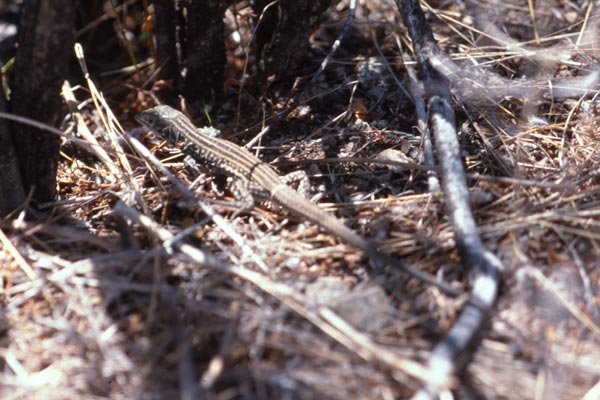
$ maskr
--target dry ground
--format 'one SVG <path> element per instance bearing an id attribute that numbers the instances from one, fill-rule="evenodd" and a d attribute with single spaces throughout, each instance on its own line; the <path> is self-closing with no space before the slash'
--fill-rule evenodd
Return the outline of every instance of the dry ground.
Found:
<path id="1" fill-rule="evenodd" d="M 425 362 L 429 351 L 452 323 L 462 303 L 406 275 L 368 262 L 363 256 L 310 225 L 266 202 L 238 215 L 223 181 L 203 169 L 200 176 L 183 164 L 179 151 L 165 144 L 154 133 L 138 130 L 132 118 L 136 111 L 155 104 L 154 95 L 167 85 L 151 80 L 156 67 L 150 62 L 105 77 L 116 65 L 108 64 L 93 75 L 128 134 L 138 139 L 225 221 L 210 220 L 202 209 L 123 141 L 112 141 L 109 132 L 118 130 L 100 121 L 101 108 L 88 103 L 81 111 L 87 125 L 109 156 L 100 162 L 95 147 L 84 149 L 66 138 L 59 178 L 60 201 L 45 207 L 49 215 L 44 222 L 3 221 L 2 296 L 0 393 L 3 399 L 143 398 L 272 399 L 388 399 L 409 397 L 420 383 L 405 373 L 410 361 Z M 593 3 L 543 0 L 531 5 L 513 0 L 497 3 L 423 2 L 441 48 L 466 71 L 473 71 L 484 89 L 496 75 L 538 90 L 517 97 L 490 90 L 473 95 L 456 81 L 456 108 L 473 207 L 484 241 L 504 262 L 502 293 L 476 354 L 457 385 L 457 398 L 558 399 L 599 398 L 600 322 L 599 312 L 600 194 L 597 84 L 585 97 L 553 98 L 548 89 L 550 78 L 582 77 L 598 68 L 597 20 Z M 410 45 L 392 0 L 359 3 L 356 18 L 333 62 L 306 102 L 254 147 L 261 158 L 278 166 L 282 173 L 304 168 L 311 176 L 312 194 L 321 194 L 319 204 L 404 261 L 467 289 L 468 277 L 458 261 L 441 195 L 429 191 L 426 173 L 419 169 L 421 141 L 412 105 L 389 71 L 402 79 L 406 66 L 413 68 Z M 249 79 L 240 84 L 243 48 L 233 34 L 229 36 L 229 94 L 207 112 L 226 138 L 243 145 L 260 131 L 262 119 L 284 109 L 291 94 L 289 82 L 275 83 L 261 95 L 262 84 Z M 174 234 L 193 226 L 181 240 L 213 254 L 236 268 L 202 266 L 156 236 L 156 229 L 131 220 L 113 209 L 124 202 Z M 303 74 L 314 72 L 341 28 L 347 13 L 347 1 L 329 11 L 322 27 L 314 36 Z M 405 161 L 404 168 L 372 162 L 371 158 Z M 241 18 L 240 35 L 247 44 L 246 23 Z M 79 103 L 89 100 L 88 91 L 77 91 Z M 70 116 L 63 128 L 74 131 Z M 381 361 L 382 354 L 393 357 L 390 362 Z M 113 64 L 128 66 L 120 57 Z"/>

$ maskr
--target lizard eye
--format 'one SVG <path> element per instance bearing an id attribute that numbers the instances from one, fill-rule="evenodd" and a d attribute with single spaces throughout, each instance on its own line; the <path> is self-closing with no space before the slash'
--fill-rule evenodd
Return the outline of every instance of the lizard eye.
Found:
<path id="1" fill-rule="evenodd" d="M 145 112 L 143 111 L 136 116 L 136 119 L 140 124 L 145 125 L 149 125 L 153 123 L 153 118 Z"/>

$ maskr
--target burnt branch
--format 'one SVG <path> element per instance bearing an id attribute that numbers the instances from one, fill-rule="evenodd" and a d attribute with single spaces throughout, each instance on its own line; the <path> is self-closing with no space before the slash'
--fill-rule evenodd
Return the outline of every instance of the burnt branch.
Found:
<path id="1" fill-rule="evenodd" d="M 433 134 L 436 153 L 439 164 L 443 191 L 455 237 L 456 245 L 462 262 L 473 278 L 473 285 L 468 301 L 458 319 L 448 333 L 447 337 L 434 348 L 429 361 L 430 374 L 426 377 L 426 388 L 417 394 L 423 397 L 435 397 L 439 391 L 446 388 L 452 374 L 463 367 L 466 359 L 470 358 L 467 350 L 475 341 L 496 299 L 499 283 L 499 270 L 502 264 L 494 255 L 485 249 L 479 237 L 469 200 L 469 194 L 464 170 L 461 161 L 454 113 L 452 107 L 450 85 L 445 76 L 432 66 L 431 58 L 440 52 L 434 41 L 433 35 L 418 2 L 414 0 L 397 0 L 396 2 L 413 43 L 413 48 L 422 77 L 428 99 L 429 126 Z"/>

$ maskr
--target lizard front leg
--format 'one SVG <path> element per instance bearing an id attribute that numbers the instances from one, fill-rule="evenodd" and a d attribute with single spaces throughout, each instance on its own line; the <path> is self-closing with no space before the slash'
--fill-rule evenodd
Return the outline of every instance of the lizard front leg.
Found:
<path id="1" fill-rule="evenodd" d="M 255 203 L 254 198 L 252 193 L 254 189 L 250 185 L 250 181 L 239 178 L 232 178 L 229 184 L 229 188 L 231 192 L 236 200 L 237 205 L 240 207 L 240 211 L 248 210 L 252 208 Z"/>

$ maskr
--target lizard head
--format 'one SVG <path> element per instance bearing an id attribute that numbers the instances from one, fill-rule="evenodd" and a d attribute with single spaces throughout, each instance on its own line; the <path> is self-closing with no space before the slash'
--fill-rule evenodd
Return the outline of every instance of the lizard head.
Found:
<path id="1" fill-rule="evenodd" d="M 136 115 L 136 120 L 145 127 L 158 132 L 163 132 L 164 130 L 169 128 L 170 124 L 179 117 L 184 115 L 182 113 L 166 105 L 161 105 L 146 110 Z"/>

